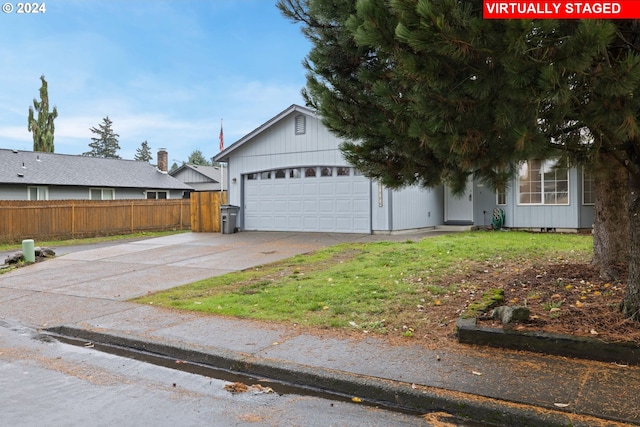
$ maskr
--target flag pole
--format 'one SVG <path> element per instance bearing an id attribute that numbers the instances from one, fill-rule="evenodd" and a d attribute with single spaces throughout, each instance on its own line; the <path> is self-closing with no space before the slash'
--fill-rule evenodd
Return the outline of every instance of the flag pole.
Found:
<path id="1" fill-rule="evenodd" d="M 221 117 L 221 126 L 219 138 L 220 140 L 220 144 L 219 148 L 221 152 L 224 150 L 224 146 L 223 127 L 223 120 Z M 221 172 L 221 196 L 223 196 L 224 192 L 224 162 L 220 162 Z M 221 197 L 221 202 L 223 199 L 223 197 Z M 228 201 L 228 196 L 227 198 L 227 203 Z"/>

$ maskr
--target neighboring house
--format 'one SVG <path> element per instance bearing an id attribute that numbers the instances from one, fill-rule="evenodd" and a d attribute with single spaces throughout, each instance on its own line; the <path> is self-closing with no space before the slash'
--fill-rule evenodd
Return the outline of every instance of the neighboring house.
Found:
<path id="1" fill-rule="evenodd" d="M 166 172 L 167 156 L 166 151 L 159 151 L 158 156 L 161 170 L 146 162 L 73 155 L 0 149 L 0 200 L 54 200 L 77 199 L 105 200 L 116 199 L 149 199 L 182 198 L 185 192 L 193 191 L 191 187 L 175 179 Z"/>
<path id="2" fill-rule="evenodd" d="M 506 215 L 505 226 L 515 228 L 571 229 L 590 228 L 593 220 L 592 188 L 577 169 L 549 170 L 550 162 L 527 162 L 521 169 L 521 174 L 504 193 L 500 194 L 471 179 L 463 196 L 455 197 L 444 185 L 431 189 L 412 187 L 399 190 L 391 190 L 363 176 L 347 163 L 339 149 L 342 140 L 331 133 L 312 110 L 297 105 L 293 105 L 216 155 L 213 161 L 228 162 L 226 180 L 229 184 L 229 204 L 241 206 L 236 225 L 243 230 L 303 231 L 359 233 L 385 233 L 447 225 L 491 226 L 494 208 L 502 208 Z"/>
<path id="3" fill-rule="evenodd" d="M 222 172 L 220 167 L 216 166 L 206 166 L 198 165 L 184 164 L 170 173 L 170 175 L 182 182 L 194 188 L 195 191 L 220 191 L 223 184 L 224 190 L 228 190 L 228 183 L 222 179 Z"/>

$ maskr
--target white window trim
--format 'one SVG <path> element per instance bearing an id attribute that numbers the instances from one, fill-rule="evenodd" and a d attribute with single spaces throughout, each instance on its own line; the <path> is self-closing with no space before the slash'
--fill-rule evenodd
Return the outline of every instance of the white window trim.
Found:
<path id="1" fill-rule="evenodd" d="M 46 186 L 28 186 L 27 189 L 27 200 L 33 200 L 31 197 L 31 189 L 35 188 L 38 195 L 40 192 L 40 190 L 44 190 L 44 198 L 38 198 L 34 201 L 41 200 L 49 200 L 48 187 Z"/>
<path id="2" fill-rule="evenodd" d="M 171 199 L 170 198 L 170 192 L 169 190 L 149 189 L 147 190 L 145 190 L 145 199 L 152 200 L 164 200 L 166 199 L 158 199 L 157 195 L 158 195 L 159 192 L 163 192 L 167 194 L 166 200 Z M 148 199 L 148 193 L 149 193 L 152 192 L 156 193 L 156 197 L 153 199 Z"/>
<path id="3" fill-rule="evenodd" d="M 94 187 L 89 189 L 89 199 L 91 200 L 95 200 L 97 199 L 92 199 L 91 196 L 92 191 L 100 191 L 101 195 L 100 201 L 101 200 L 115 200 L 116 196 L 115 189 L 113 188 Z M 104 190 L 110 191 L 113 197 L 108 199 L 105 199 L 104 194 Z"/>
<path id="4" fill-rule="evenodd" d="M 587 206 L 595 206 L 595 188 L 591 189 L 594 194 L 594 202 L 588 203 L 585 202 L 585 180 L 586 172 L 585 174 L 585 169 L 583 166 L 581 176 L 582 174 L 582 205 Z M 596 182 L 595 181 L 592 175 L 592 181 Z"/>
<path id="5" fill-rule="evenodd" d="M 537 203 L 522 203 L 520 196 L 520 188 L 519 177 L 518 175 L 517 190 L 517 205 L 520 206 L 569 206 L 571 203 L 571 188 L 570 175 L 570 171 L 567 167 L 567 203 L 556 203 L 552 204 L 548 203 L 545 203 L 544 178 L 544 171 L 542 174 L 543 180 L 541 184 L 542 191 L 541 194 L 541 202 Z M 543 164 L 544 167 L 544 160 L 542 160 Z M 539 160 L 537 159 L 531 159 L 534 160 Z"/>

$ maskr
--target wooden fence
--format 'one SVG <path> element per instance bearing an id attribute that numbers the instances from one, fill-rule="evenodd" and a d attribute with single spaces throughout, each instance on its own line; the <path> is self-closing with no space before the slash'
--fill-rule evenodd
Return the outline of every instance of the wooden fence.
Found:
<path id="1" fill-rule="evenodd" d="M 191 226 L 191 202 L 187 199 L 149 200 L 119 200 L 103 201 L 81 200 L 39 201 L 0 201 L 0 242 L 7 243 L 19 242 L 24 239 L 44 240 L 61 239 L 132 233 L 144 231 L 175 230 L 188 230 Z"/>
<path id="2" fill-rule="evenodd" d="M 227 191 L 223 192 L 195 192 L 191 193 L 191 230 L 194 232 L 221 232 L 220 206 L 227 202 Z"/>

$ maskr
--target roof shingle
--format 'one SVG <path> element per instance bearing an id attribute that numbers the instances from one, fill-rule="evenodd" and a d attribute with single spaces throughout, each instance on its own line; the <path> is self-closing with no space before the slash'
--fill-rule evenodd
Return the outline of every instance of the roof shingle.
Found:
<path id="1" fill-rule="evenodd" d="M 160 171 L 154 166 L 146 162 L 127 160 L 61 154 L 0 149 L 0 184 L 10 183 L 15 184 L 77 186 L 85 186 L 127 188 L 141 188 L 187 190 L 192 188 L 167 174 Z"/>

